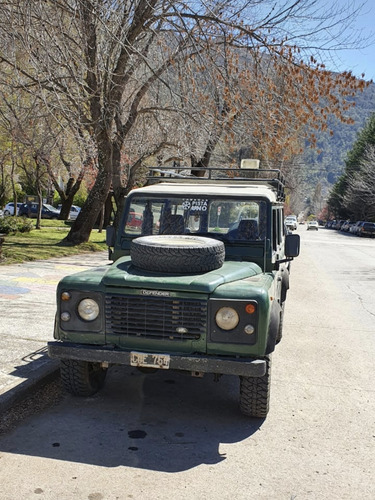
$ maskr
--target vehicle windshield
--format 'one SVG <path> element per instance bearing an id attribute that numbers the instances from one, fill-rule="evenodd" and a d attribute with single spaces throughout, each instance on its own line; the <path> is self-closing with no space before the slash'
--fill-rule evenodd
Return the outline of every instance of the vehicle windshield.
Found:
<path id="1" fill-rule="evenodd" d="M 259 200 L 230 199 L 201 197 L 181 197 L 171 198 L 152 198 L 134 197 L 131 201 L 125 221 L 124 234 L 135 236 L 161 234 L 189 234 L 213 237 L 229 241 L 244 240 L 251 241 L 264 240 L 266 233 L 266 202 Z"/>

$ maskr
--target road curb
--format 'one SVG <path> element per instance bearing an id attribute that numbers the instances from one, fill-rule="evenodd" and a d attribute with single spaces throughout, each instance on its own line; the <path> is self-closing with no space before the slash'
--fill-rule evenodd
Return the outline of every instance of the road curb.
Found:
<path id="1" fill-rule="evenodd" d="M 34 392 L 40 388 L 56 379 L 59 375 L 59 360 L 50 360 L 42 365 L 28 378 L 11 389 L 0 395 L 0 414 L 8 410 L 13 406 L 28 398 Z"/>

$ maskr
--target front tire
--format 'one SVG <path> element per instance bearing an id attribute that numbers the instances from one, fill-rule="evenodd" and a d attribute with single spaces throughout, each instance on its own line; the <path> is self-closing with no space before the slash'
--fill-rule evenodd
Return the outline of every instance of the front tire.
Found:
<path id="1" fill-rule="evenodd" d="M 72 395 L 84 397 L 93 395 L 103 387 L 107 371 L 107 369 L 102 368 L 99 363 L 93 363 L 68 359 L 61 359 L 60 370 L 61 378 L 64 389 Z"/>
<path id="2" fill-rule="evenodd" d="M 266 357 L 266 372 L 264 376 L 260 377 L 240 377 L 240 411 L 246 416 L 258 418 L 264 418 L 267 416 L 269 409 L 270 389 L 271 383 L 271 356 Z"/>

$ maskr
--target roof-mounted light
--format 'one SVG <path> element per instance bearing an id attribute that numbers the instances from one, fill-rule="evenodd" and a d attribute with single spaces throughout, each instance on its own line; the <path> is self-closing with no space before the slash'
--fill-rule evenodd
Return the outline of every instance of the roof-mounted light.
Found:
<path id="1" fill-rule="evenodd" d="M 260 160 L 258 159 L 242 159 L 241 162 L 240 168 L 243 169 L 259 169 L 260 165 Z"/>

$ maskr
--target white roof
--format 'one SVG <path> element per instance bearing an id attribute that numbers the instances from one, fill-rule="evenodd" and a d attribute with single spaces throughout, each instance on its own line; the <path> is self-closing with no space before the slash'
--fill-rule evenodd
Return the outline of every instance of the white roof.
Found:
<path id="1" fill-rule="evenodd" d="M 162 182 L 133 190 L 131 193 L 163 195 L 173 195 L 200 196 L 210 195 L 208 196 L 251 197 L 262 197 L 267 199 L 271 202 L 276 202 L 276 194 L 272 189 L 263 185 L 247 184 L 237 182 L 232 184 L 214 183 L 205 183 L 201 182 L 193 183 L 188 183 Z"/>

